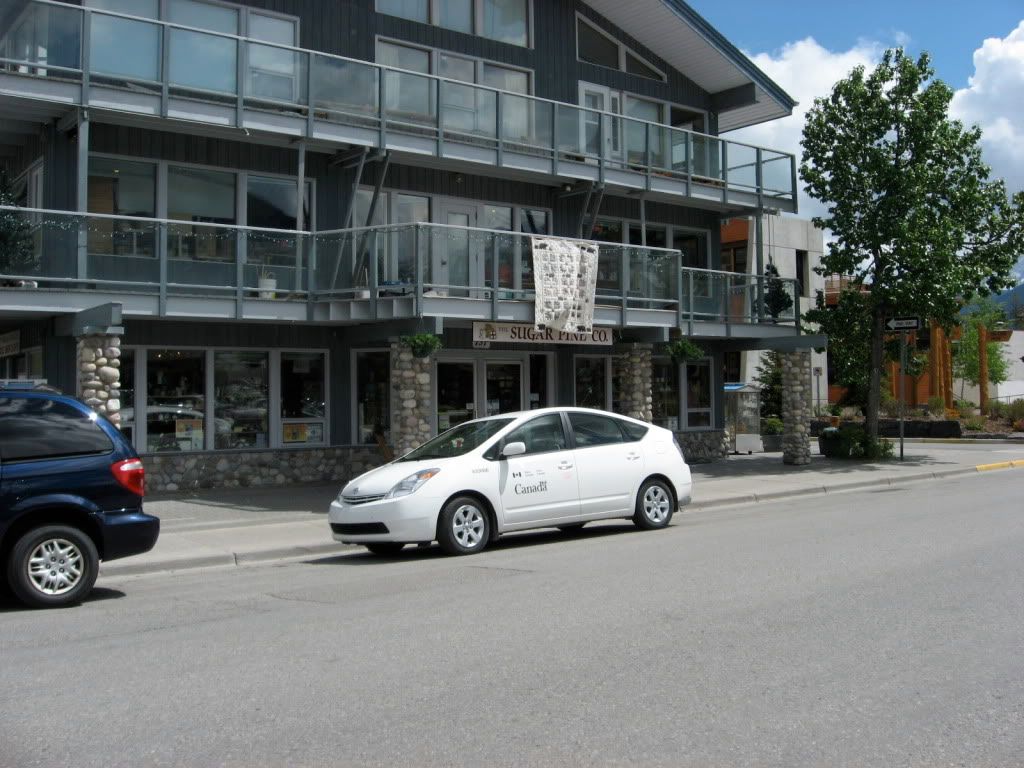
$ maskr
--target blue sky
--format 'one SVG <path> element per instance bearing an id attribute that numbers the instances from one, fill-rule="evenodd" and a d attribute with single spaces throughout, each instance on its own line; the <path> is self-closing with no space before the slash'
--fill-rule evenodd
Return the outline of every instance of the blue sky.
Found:
<path id="1" fill-rule="evenodd" d="M 866 39 L 887 46 L 902 44 L 910 51 L 928 50 L 932 54 L 937 75 L 954 88 L 965 87 L 974 70 L 972 59 L 974 51 L 989 37 L 1004 38 L 1024 19 L 1024 0 L 976 0 L 968 3 L 961 0 L 865 0 L 854 2 L 847 0 L 783 0 L 774 4 L 749 0 L 690 0 L 690 5 L 735 44 L 745 51 L 760 53 L 778 51 L 785 43 L 812 37 L 825 48 L 834 51 L 847 51 Z"/>

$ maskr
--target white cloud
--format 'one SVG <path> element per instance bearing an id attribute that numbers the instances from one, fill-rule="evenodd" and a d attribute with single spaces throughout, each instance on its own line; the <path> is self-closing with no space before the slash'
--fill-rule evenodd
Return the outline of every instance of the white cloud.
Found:
<path id="1" fill-rule="evenodd" d="M 816 97 L 828 95 L 836 81 L 846 76 L 855 66 L 864 65 L 870 68 L 879 60 L 884 48 L 879 42 L 862 41 L 847 51 L 835 52 L 823 47 L 812 38 L 808 38 L 787 44 L 775 53 L 747 54 L 756 65 L 798 102 L 792 116 L 728 133 L 730 138 L 796 154 L 798 165 L 801 152 L 800 142 L 806 113 Z M 807 218 L 824 213 L 824 207 L 804 194 L 801 187 L 799 198 L 799 216 Z"/>
<path id="2" fill-rule="evenodd" d="M 983 130 L 982 142 L 984 157 L 992 168 L 994 175 L 1006 179 L 1010 191 L 1024 190 L 1024 20 L 1006 38 L 989 38 L 973 53 L 974 75 L 969 78 L 967 87 L 956 92 L 951 107 L 951 114 L 967 124 L 978 124 Z"/>

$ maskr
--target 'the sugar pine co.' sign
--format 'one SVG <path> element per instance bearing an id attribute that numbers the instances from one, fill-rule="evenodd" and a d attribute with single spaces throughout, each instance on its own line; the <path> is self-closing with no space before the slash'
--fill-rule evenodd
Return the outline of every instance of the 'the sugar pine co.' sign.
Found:
<path id="1" fill-rule="evenodd" d="M 0 334 L 0 357 L 18 354 L 20 351 L 20 332 L 18 330 Z"/>
<path id="2" fill-rule="evenodd" d="M 540 330 L 529 324 L 524 324 L 493 322 L 473 322 L 473 342 L 515 343 L 544 343 L 590 345 L 612 345 L 612 330 L 608 328 L 595 328 L 589 333 L 570 333 L 548 328 Z"/>

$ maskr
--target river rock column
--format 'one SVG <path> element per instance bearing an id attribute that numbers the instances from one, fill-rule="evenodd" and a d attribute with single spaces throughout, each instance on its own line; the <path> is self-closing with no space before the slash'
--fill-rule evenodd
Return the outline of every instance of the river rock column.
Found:
<path id="1" fill-rule="evenodd" d="M 794 465 L 804 465 L 810 463 L 810 422 L 812 415 L 811 384 L 811 358 L 810 349 L 780 353 L 782 368 L 783 463 Z"/>
<path id="2" fill-rule="evenodd" d="M 120 427 L 121 394 L 120 389 L 121 339 L 119 335 L 97 334 L 79 337 L 77 341 L 78 387 L 78 396 L 88 405 L 98 412 L 106 415 L 114 425 Z"/>
<path id="3" fill-rule="evenodd" d="M 618 389 L 621 414 L 648 422 L 652 422 L 652 344 L 633 343 L 629 345 L 615 359 L 615 385 Z"/>
<path id="4" fill-rule="evenodd" d="M 431 411 L 432 401 L 432 357 L 415 357 L 409 349 L 397 343 L 392 343 L 390 352 L 391 368 L 391 440 L 396 456 L 401 456 L 427 441 L 431 437 L 432 427 Z"/>

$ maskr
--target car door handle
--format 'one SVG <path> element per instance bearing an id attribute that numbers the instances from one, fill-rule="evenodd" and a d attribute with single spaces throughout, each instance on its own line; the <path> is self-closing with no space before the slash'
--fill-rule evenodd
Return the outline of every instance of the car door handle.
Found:
<path id="1" fill-rule="evenodd" d="M 630 452 L 632 453 L 627 454 L 627 460 L 636 460 L 640 459 L 640 455 L 639 454 L 635 452 Z"/>
<path id="2" fill-rule="evenodd" d="M 563 462 L 556 467 L 560 470 L 567 470 L 572 468 L 574 464 L 567 462 Z"/>

